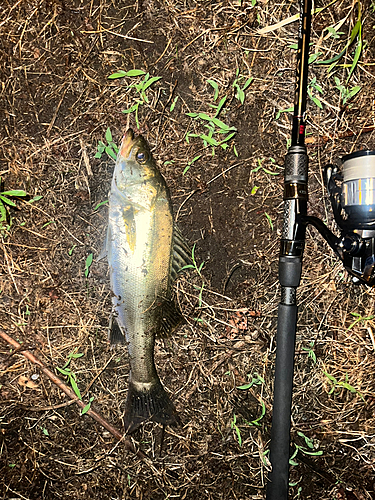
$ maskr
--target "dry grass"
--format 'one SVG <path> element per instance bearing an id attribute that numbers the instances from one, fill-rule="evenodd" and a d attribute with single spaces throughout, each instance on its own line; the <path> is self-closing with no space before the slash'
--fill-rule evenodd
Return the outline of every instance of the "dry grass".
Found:
<path id="1" fill-rule="evenodd" d="M 139 108 L 140 129 L 148 140 L 171 189 L 176 217 L 187 240 L 196 247 L 198 261 L 205 261 L 203 280 L 193 273 L 180 278 L 175 291 L 187 322 L 172 338 L 158 341 L 155 355 L 158 369 L 182 416 L 182 428 L 167 429 L 160 457 L 161 428 L 149 422 L 131 438 L 151 459 L 143 461 L 126 451 L 113 437 L 67 401 L 62 392 L 19 353 L 12 353 L 4 342 L 0 345 L 2 438 L 0 456 L 2 498 L 25 498 L 256 499 L 264 498 L 271 417 L 274 344 L 279 287 L 277 280 L 278 235 L 281 225 L 282 167 L 290 132 L 289 116 L 284 113 L 275 121 L 276 111 L 290 107 L 293 100 L 294 52 L 297 24 L 291 21 L 262 35 L 258 29 L 273 25 L 298 13 L 295 4 L 258 1 L 254 7 L 247 1 L 198 2 L 79 0 L 6 0 L 0 15 L 0 56 L 1 100 L 0 173 L 6 189 L 20 188 L 44 198 L 32 204 L 19 200 L 17 210 L 11 210 L 12 226 L 1 235 L 0 327 L 38 356 L 51 370 L 64 365 L 73 350 L 85 355 L 70 362 L 85 400 L 94 395 L 93 407 L 121 430 L 128 373 L 126 351 L 111 352 L 106 341 L 110 296 L 106 263 L 93 262 L 88 279 L 84 274 L 86 256 L 100 253 L 106 222 L 106 207 L 94 208 L 106 199 L 113 167 L 110 158 L 94 159 L 96 148 L 109 126 L 117 143 L 128 124 L 135 128 L 134 114 L 123 114 L 138 98 L 131 78 L 107 80 L 115 70 L 142 69 L 163 78 L 147 91 L 149 101 Z M 298 455 L 291 473 L 291 499 L 375 499 L 374 345 L 374 319 L 354 323 L 353 312 L 365 317 L 373 315 L 374 290 L 354 287 L 314 229 L 308 231 L 301 286 L 293 410 L 292 442 L 304 446 L 300 432 L 312 439 L 322 456 Z M 325 219 L 334 228 L 322 181 L 322 166 L 344 154 L 360 148 L 374 149 L 373 42 L 372 5 L 363 1 L 363 37 L 367 42 L 349 86 L 360 85 L 362 90 L 348 107 L 343 108 L 333 78 L 327 78 L 326 67 L 311 64 L 311 74 L 323 88 L 322 111 L 309 101 L 310 213 Z M 314 18 L 311 51 L 326 59 L 341 51 L 357 18 L 356 4 L 340 0 Z M 184 139 L 187 131 L 202 133 L 203 127 L 185 115 L 189 112 L 212 113 L 214 91 L 206 79 L 218 82 L 220 97 L 228 96 L 221 119 L 238 130 L 234 141 L 238 151 L 205 148 L 199 138 Z M 245 78 L 253 77 L 243 105 L 236 99 L 234 85 L 237 68 Z M 256 373 L 265 381 L 247 391 L 235 389 Z M 342 21 L 340 39 L 329 38 L 326 28 Z M 266 412 L 259 426 L 247 424 L 260 416 L 263 403 Z M 339 66 L 337 76 L 344 82 L 348 69 Z M 183 177 L 183 169 L 198 155 L 202 155 Z M 334 390 L 325 372 L 341 383 Z M 316 364 L 306 350 L 312 341 Z M 233 425 L 234 414 L 242 443 L 241 447 Z M 343 61 L 351 65 L 353 55 L 350 50 Z M 258 163 L 279 175 L 271 176 Z M 274 223 L 272 231 L 265 212 Z M 356 392 L 342 386 L 346 381 Z"/>

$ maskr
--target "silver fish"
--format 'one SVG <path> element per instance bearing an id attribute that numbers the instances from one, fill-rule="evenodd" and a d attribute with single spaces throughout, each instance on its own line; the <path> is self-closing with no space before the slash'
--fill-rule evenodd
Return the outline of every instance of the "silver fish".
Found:
<path id="1" fill-rule="evenodd" d="M 181 268 L 190 262 L 189 250 L 181 235 L 174 225 L 170 193 L 163 177 L 157 168 L 146 142 L 142 136 L 134 136 L 133 131 L 129 129 L 124 137 L 117 157 L 109 199 L 109 220 L 106 247 L 110 273 L 113 308 L 110 336 L 111 344 L 127 342 L 130 364 L 129 387 L 124 420 L 127 431 L 131 432 L 144 421 L 149 419 L 163 424 L 173 425 L 180 422 L 175 408 L 159 379 L 154 362 L 154 346 L 155 336 L 173 330 L 181 321 L 182 315 L 171 299 L 171 283 Z"/>

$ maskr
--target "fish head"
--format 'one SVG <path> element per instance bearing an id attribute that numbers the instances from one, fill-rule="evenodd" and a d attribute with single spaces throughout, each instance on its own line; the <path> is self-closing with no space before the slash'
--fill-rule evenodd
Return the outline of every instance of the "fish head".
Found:
<path id="1" fill-rule="evenodd" d="M 130 128 L 124 136 L 118 153 L 114 175 L 114 179 L 117 188 L 121 191 L 128 191 L 131 186 L 142 184 L 160 175 L 158 171 L 146 140 L 140 135 L 136 136 Z"/>

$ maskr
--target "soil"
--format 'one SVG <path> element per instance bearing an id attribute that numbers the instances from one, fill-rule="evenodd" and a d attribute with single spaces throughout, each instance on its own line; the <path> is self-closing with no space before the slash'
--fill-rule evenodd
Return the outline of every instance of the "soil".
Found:
<path id="1" fill-rule="evenodd" d="M 1 191 L 24 190 L 28 196 L 13 196 L 1 234 L 0 328 L 23 347 L 18 350 L 2 339 L 0 345 L 1 430 L 0 461 L 0 497 L 6 499 L 252 499 L 265 499 L 271 421 L 277 314 L 280 292 L 277 274 L 282 217 L 283 165 L 291 129 L 289 108 L 293 103 L 297 30 L 298 5 L 289 2 L 233 0 L 224 1 L 3 0 L 0 16 L 1 129 L 0 152 Z M 68 377 L 57 369 L 69 366 L 83 397 L 112 426 L 122 431 L 129 370 L 126 348 L 111 350 L 106 337 L 111 304 L 107 263 L 99 260 L 107 222 L 107 198 L 115 161 L 104 152 L 99 159 L 98 144 L 112 139 L 117 146 L 128 126 L 145 136 L 171 191 L 176 221 L 202 270 L 183 274 L 175 284 L 175 295 L 187 322 L 169 338 L 156 340 L 155 358 L 158 371 L 180 414 L 182 427 L 164 429 L 148 421 L 129 438 L 148 458 L 142 459 L 79 408 L 34 364 L 25 358 L 21 350 L 28 349 L 70 387 Z M 301 286 L 298 290 L 299 313 L 290 451 L 298 451 L 290 472 L 290 498 L 305 500 L 375 499 L 375 386 L 373 289 L 353 285 L 349 276 L 314 229 L 308 229 Z M 309 213 L 321 218 L 337 233 L 322 177 L 323 165 L 357 149 L 375 149 L 374 116 L 374 3 L 361 2 L 363 46 L 359 61 L 348 82 L 357 39 L 328 77 L 327 65 L 311 64 L 312 93 L 322 105 L 308 101 Z M 357 4 L 340 0 L 313 17 L 311 54 L 320 53 L 316 61 L 329 59 L 344 49 L 358 16 Z M 237 131 L 226 147 L 205 145 L 199 135 L 208 133 L 205 120 L 186 113 L 214 114 L 214 107 L 226 96 L 219 119 Z M 143 82 L 147 75 L 161 78 L 148 87 L 137 112 L 123 113 L 141 99 L 134 85 Z M 358 85 L 361 90 L 345 104 L 340 97 L 339 84 L 350 90 Z M 110 74 L 134 69 L 143 70 L 143 75 L 109 79 Z M 242 97 L 237 93 L 252 78 Z M 326 29 L 335 25 L 338 37 Z M 237 388 L 253 380 L 250 389 Z M 216 134 L 217 143 L 229 134 Z"/>

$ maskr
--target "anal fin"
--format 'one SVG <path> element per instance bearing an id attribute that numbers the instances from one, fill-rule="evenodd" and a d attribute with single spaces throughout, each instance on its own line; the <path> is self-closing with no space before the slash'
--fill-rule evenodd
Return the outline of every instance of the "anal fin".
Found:
<path id="1" fill-rule="evenodd" d="M 160 331 L 159 336 L 167 336 L 173 332 L 181 323 L 183 321 L 183 317 L 181 312 L 176 304 L 173 300 L 167 300 L 163 303 L 162 310 L 162 318 Z"/>
<path id="2" fill-rule="evenodd" d="M 110 345 L 124 344 L 126 341 L 125 337 L 113 314 L 112 314 L 110 318 L 109 326 L 108 331 L 108 336 L 110 343 Z"/>

